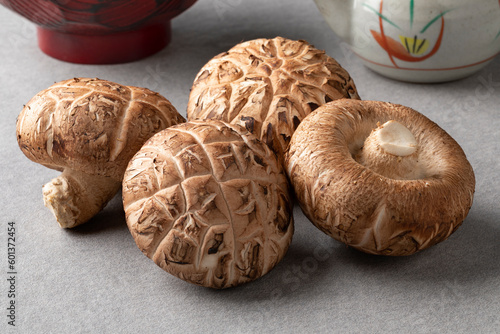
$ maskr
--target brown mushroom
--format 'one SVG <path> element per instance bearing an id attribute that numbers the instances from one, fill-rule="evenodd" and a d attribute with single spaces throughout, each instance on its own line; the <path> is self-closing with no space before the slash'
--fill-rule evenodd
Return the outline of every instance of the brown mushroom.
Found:
<path id="1" fill-rule="evenodd" d="M 156 93 L 144 88 L 123 86 L 106 80 L 83 78 L 77 78 L 57 83 L 33 97 L 24 107 L 17 120 L 17 139 L 22 152 L 30 159 L 47 167 L 61 171 L 61 175 L 43 186 L 44 203 L 54 214 L 61 227 L 70 228 L 86 222 L 101 210 L 120 188 L 123 175 L 129 160 L 139 149 L 145 141 L 155 133 L 167 127 L 185 121 L 167 99 Z"/>
<path id="2" fill-rule="evenodd" d="M 289 151 L 285 157 L 287 171 L 302 209 L 315 226 L 332 237 L 359 250 L 373 254 L 396 255 L 408 255 L 431 246 L 448 238 L 461 224 L 467 215 L 473 201 L 475 182 L 473 170 L 460 146 L 442 129 L 423 115 L 410 108 L 383 102 L 369 101 L 340 100 L 326 104 L 304 119 L 292 138 Z"/>
<path id="3" fill-rule="evenodd" d="M 355 85 L 348 72 L 341 67 L 334 59 L 302 40 L 296 41 L 277 37 L 273 39 L 256 39 L 239 44 L 209 61 L 200 71 L 195 79 L 190 95 L 187 110 L 188 120 L 199 119 L 217 119 L 244 126 L 251 132 L 255 134 L 277 153 L 280 160 L 288 144 L 291 136 L 302 119 L 319 106 L 327 102 L 341 98 L 359 98 Z"/>
<path id="4" fill-rule="evenodd" d="M 225 288 L 245 283 L 261 277 L 274 267 L 284 256 L 292 239 L 293 231 L 292 207 L 285 173 L 270 149 L 251 133 L 242 127 L 214 120 L 190 122 L 173 126 L 153 136 L 131 160 L 123 179 L 123 198 L 128 226 L 140 250 L 167 272 L 191 283 L 214 288 Z"/>

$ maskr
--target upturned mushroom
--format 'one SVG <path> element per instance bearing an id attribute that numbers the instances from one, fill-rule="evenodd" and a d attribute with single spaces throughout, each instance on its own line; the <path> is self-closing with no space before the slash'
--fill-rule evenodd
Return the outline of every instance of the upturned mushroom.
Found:
<path id="1" fill-rule="evenodd" d="M 354 248 L 371 254 L 392 255 L 408 255 L 429 247 L 448 238 L 461 224 L 466 217 L 472 204 L 475 185 L 474 172 L 463 151 L 455 140 L 435 123 L 411 108 L 383 102 L 369 101 L 340 100 L 326 104 L 304 119 L 292 137 L 289 150 L 285 157 L 287 172 L 303 211 L 316 227 L 332 237 Z"/>
<path id="2" fill-rule="evenodd" d="M 190 283 L 218 289 L 235 286 L 255 280 L 270 271 L 284 256 L 292 239 L 293 229 L 292 205 L 289 195 L 289 185 L 284 171 L 271 150 L 245 128 L 214 120 L 193 121 L 171 127 L 158 133 L 149 140 L 131 160 L 123 180 L 123 199 L 127 223 L 139 249 L 165 271 Z"/>
<path id="3" fill-rule="evenodd" d="M 52 211 L 61 227 L 72 228 L 87 221 L 97 214 L 120 189 L 122 178 L 128 162 L 147 139 L 157 132 L 169 126 L 185 121 L 168 100 L 157 93 L 144 88 L 120 85 L 106 80 L 83 78 L 76 78 L 57 83 L 37 94 L 24 107 L 17 120 L 17 140 L 22 151 L 28 158 L 49 168 L 60 170 L 62 174 L 43 186 L 43 196 L 45 205 Z"/>
<path id="4" fill-rule="evenodd" d="M 200 70 L 194 81 L 190 95 L 187 110 L 188 120 L 199 119 L 217 119 L 244 126 L 267 144 L 281 160 L 291 136 L 302 119 L 319 106 L 327 102 L 341 98 L 359 99 L 355 85 L 348 72 L 324 52 L 301 40 L 296 41 L 280 37 L 272 39 L 258 39 L 244 42 L 213 58 Z"/>

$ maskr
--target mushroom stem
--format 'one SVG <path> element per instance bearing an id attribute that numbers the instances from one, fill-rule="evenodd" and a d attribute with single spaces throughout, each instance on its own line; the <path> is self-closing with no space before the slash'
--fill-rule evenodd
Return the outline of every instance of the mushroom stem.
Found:
<path id="1" fill-rule="evenodd" d="M 396 121 L 391 120 L 381 125 L 374 129 L 365 141 L 360 153 L 355 158 L 359 163 L 384 176 L 394 179 L 401 179 L 405 180 L 416 179 L 420 179 L 424 177 L 423 169 L 420 165 L 418 159 L 418 144 L 415 138 L 408 128 Z"/>
<path id="2" fill-rule="evenodd" d="M 43 193 L 44 203 L 53 213 L 62 228 L 71 228 L 86 222 L 100 211 L 114 196 L 120 188 L 121 182 L 109 177 L 91 175 L 70 169 L 66 168 L 61 175 L 51 181 L 43 186 Z"/>

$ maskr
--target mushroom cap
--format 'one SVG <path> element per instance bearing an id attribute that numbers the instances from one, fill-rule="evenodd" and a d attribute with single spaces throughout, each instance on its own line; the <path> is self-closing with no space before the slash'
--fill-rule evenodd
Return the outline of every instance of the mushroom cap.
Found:
<path id="1" fill-rule="evenodd" d="M 167 99 L 149 89 L 120 85 L 106 80 L 85 78 L 76 78 L 57 83 L 37 94 L 25 105 L 17 120 L 17 137 L 20 148 L 28 158 L 47 167 L 59 170 L 68 168 L 92 175 L 111 177 L 120 181 L 128 162 L 147 139 L 163 128 L 185 121 Z"/>
<path id="2" fill-rule="evenodd" d="M 341 98 L 359 98 L 355 85 L 348 72 L 341 67 L 334 59 L 302 40 L 295 41 L 280 37 L 272 39 L 257 39 L 241 43 L 211 59 L 200 71 L 196 77 L 190 95 L 187 110 L 188 120 L 199 119 L 217 119 L 244 126 L 267 144 L 281 158 L 289 142 L 291 136 L 302 119 L 317 107 L 327 102 Z"/>
<path id="3" fill-rule="evenodd" d="M 315 226 L 335 239 L 364 252 L 375 254 L 394 255 L 408 255 L 447 239 L 463 222 L 472 204 L 475 185 L 474 172 L 463 151 L 456 141 L 435 123 L 411 108 L 383 102 L 371 101 L 340 100 L 326 104 L 304 119 L 292 137 L 289 150 L 285 157 L 286 168 L 302 210 Z M 372 130 L 376 128 L 378 123 L 383 123 L 393 119 L 409 129 L 418 143 L 417 161 L 424 174 L 416 179 L 396 179 L 382 175 L 359 163 L 355 159 Z"/>
<path id="4" fill-rule="evenodd" d="M 251 281 L 264 275 L 280 261 L 288 249 L 293 233 L 292 203 L 290 199 L 288 182 L 284 171 L 271 150 L 257 138 L 242 127 L 213 120 L 193 121 L 171 127 L 160 132 L 147 141 L 131 160 L 125 174 L 123 184 L 123 199 L 128 227 L 141 251 L 167 272 L 191 283 L 214 288 L 226 288 Z"/>

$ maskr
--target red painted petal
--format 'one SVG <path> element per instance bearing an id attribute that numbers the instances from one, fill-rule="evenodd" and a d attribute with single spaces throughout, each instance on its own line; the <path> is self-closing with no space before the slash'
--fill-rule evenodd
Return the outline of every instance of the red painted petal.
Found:
<path id="1" fill-rule="evenodd" d="M 372 35 L 381 47 L 388 53 L 396 58 L 404 60 L 408 58 L 413 58 L 411 55 L 401 43 L 391 37 L 385 36 L 385 40 L 387 41 L 387 45 L 385 45 L 384 38 L 381 34 L 373 30 L 371 30 Z"/>

